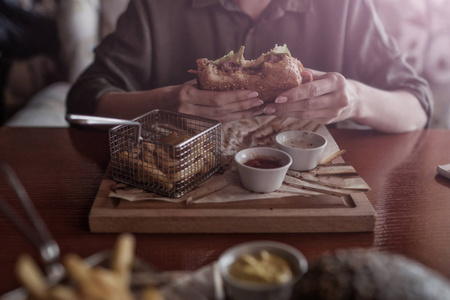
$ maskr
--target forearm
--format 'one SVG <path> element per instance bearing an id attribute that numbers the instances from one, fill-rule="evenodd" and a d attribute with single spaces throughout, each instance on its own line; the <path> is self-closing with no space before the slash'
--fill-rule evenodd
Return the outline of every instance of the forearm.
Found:
<path id="1" fill-rule="evenodd" d="M 427 122 L 427 116 L 418 99 L 411 93 L 405 90 L 387 91 L 376 89 L 355 81 L 350 81 L 355 87 L 357 96 L 359 99 L 359 105 L 353 120 L 371 127 L 376 130 L 384 132 L 395 133 L 411 131 L 424 128 Z"/>
<path id="2" fill-rule="evenodd" d="M 174 111 L 176 110 L 178 105 L 176 101 L 176 97 L 175 93 L 178 86 L 170 86 L 147 91 L 133 92 L 110 92 L 101 96 L 97 103 L 95 114 L 99 116 L 111 117 L 128 119 L 132 119 L 155 109 L 162 109 Z"/>

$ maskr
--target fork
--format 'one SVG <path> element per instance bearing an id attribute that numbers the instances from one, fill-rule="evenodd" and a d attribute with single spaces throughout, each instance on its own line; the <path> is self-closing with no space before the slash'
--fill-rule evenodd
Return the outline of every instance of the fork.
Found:
<path id="1" fill-rule="evenodd" d="M 6 216 L 33 245 L 39 249 L 41 258 L 45 265 L 45 269 L 49 280 L 58 280 L 64 275 L 64 269 L 60 262 L 60 249 L 57 243 L 51 235 L 47 227 L 37 212 L 25 189 L 11 167 L 5 163 L 0 162 L 0 171 L 6 178 L 8 182 L 16 194 L 28 218 L 29 218 L 28 223 L 17 215 L 9 204 L 0 195 L 0 209 Z"/>

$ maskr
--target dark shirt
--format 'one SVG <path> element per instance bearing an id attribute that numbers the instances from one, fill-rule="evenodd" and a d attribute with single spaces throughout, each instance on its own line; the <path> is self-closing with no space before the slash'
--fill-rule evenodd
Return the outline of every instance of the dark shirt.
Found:
<path id="1" fill-rule="evenodd" d="M 53 58 L 58 57 L 59 50 L 59 40 L 56 22 L 54 19 L 47 16 L 40 12 L 33 10 L 27 10 L 23 8 L 15 1 L 0 0 L 0 58 L 15 59 L 26 59 L 36 55 L 43 54 Z"/>
<path id="2" fill-rule="evenodd" d="M 187 70 L 196 68 L 196 60 L 203 57 L 214 59 L 221 57 L 231 50 L 237 51 L 241 45 L 245 46 L 245 59 L 253 59 L 277 45 L 286 44 L 294 57 L 298 58 L 306 68 L 329 72 L 339 72 L 349 79 L 354 79 L 376 88 L 388 90 L 406 89 L 417 97 L 430 118 L 432 98 L 427 82 L 416 74 L 392 39 L 387 36 L 370 0 L 273 0 L 257 21 L 247 15 L 231 0 L 131 0 L 128 8 L 119 20 L 116 32 L 106 37 L 95 51 L 96 55 L 95 61 L 81 76 L 72 89 L 68 97 L 68 113 L 93 114 L 99 97 L 108 91 L 142 91 L 170 85 L 181 84 L 196 77 Z"/>

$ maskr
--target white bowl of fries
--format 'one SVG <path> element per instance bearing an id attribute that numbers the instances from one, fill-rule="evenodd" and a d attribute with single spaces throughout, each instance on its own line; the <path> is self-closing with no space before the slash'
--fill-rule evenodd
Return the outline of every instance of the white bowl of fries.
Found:
<path id="1" fill-rule="evenodd" d="M 224 282 L 225 293 L 230 299 L 239 300 L 267 300 L 271 299 L 284 300 L 291 299 L 294 292 L 294 287 L 308 268 L 307 260 L 300 251 L 289 245 L 282 243 L 271 241 L 254 241 L 237 245 L 227 250 L 219 257 L 218 264 L 219 270 Z M 236 273 L 236 266 L 242 267 L 242 274 Z M 276 272 L 280 273 L 283 270 L 283 274 L 273 274 Z M 273 261 L 277 265 L 272 265 Z"/>

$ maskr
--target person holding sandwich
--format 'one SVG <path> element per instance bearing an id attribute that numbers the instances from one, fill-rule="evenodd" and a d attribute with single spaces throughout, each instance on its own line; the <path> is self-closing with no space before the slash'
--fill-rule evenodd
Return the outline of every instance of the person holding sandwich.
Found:
<path id="1" fill-rule="evenodd" d="M 362 126 L 389 133 L 405 132 L 423 128 L 429 125 L 432 109 L 432 98 L 427 82 L 416 74 L 394 42 L 385 32 L 370 0 L 164 0 L 131 0 L 127 9 L 118 22 L 116 31 L 104 39 L 97 49 L 95 61 L 78 79 L 71 89 L 67 101 L 67 112 L 130 119 L 159 108 L 211 118 L 224 122 L 266 114 L 312 120 L 332 126 Z M 271 102 L 263 102 L 255 90 L 238 90 L 218 91 L 200 89 L 194 74 L 187 72 L 196 68 L 196 61 L 200 58 L 216 59 L 244 45 L 247 58 L 254 59 L 276 46 L 286 44 L 292 56 L 298 58 L 312 76 L 312 80 L 282 92 Z"/>

